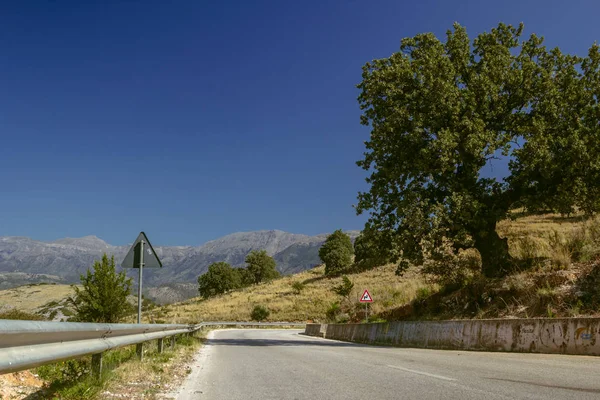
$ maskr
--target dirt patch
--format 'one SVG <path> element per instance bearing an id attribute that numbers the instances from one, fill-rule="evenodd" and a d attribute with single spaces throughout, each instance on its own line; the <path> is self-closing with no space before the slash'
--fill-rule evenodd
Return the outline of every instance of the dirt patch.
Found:
<path id="1" fill-rule="evenodd" d="M 28 396 L 40 390 L 43 386 L 45 382 L 40 379 L 40 378 L 29 371 L 23 371 L 9 374 L 0 375 L 0 399 L 5 400 L 11 400 L 24 399 Z"/>

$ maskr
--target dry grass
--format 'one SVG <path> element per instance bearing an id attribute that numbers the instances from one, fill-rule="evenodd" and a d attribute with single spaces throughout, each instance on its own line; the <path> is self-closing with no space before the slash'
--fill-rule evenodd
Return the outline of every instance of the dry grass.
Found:
<path id="1" fill-rule="evenodd" d="M 535 259 L 549 261 L 551 265 L 559 269 L 568 269 L 571 264 L 575 262 L 593 260 L 600 252 L 600 218 L 585 219 L 583 215 L 578 215 L 570 217 L 563 217 L 553 214 L 527 216 L 512 220 L 501 221 L 498 225 L 498 231 L 501 236 L 509 239 L 509 250 L 512 256 L 521 260 L 531 260 Z"/>
<path id="2" fill-rule="evenodd" d="M 10 289 L 0 290 L 0 310 L 7 309 L 16 309 L 28 312 L 35 312 L 46 304 L 54 301 L 59 302 L 72 295 L 73 291 L 70 285 L 54 284 L 33 284 Z"/>
<path id="3" fill-rule="evenodd" d="M 162 399 L 173 398 L 173 393 L 177 392 L 183 381 L 191 371 L 190 362 L 204 340 L 205 331 L 198 331 L 193 336 L 181 335 L 177 338 L 177 344 L 174 350 L 166 345 L 163 353 L 158 353 L 156 341 L 145 343 L 144 360 L 140 362 L 137 358 L 134 346 L 129 346 L 104 353 L 102 377 L 96 378 L 90 375 L 90 357 L 43 366 L 31 371 L 38 374 L 45 381 L 42 388 L 31 385 L 27 399 L 62 399 L 67 400 L 84 399 Z M 13 399 L 26 398 L 22 396 Z"/>
<path id="4" fill-rule="evenodd" d="M 342 282 L 342 277 L 330 278 L 324 277 L 324 267 L 318 267 L 298 274 L 284 277 L 269 283 L 254 286 L 206 300 L 197 298 L 181 303 L 163 307 L 157 311 L 166 322 L 183 323 L 190 323 L 202 321 L 249 321 L 252 308 L 259 304 L 266 305 L 271 312 L 269 321 L 324 321 L 327 310 L 333 302 L 343 300 L 331 289 Z M 375 301 L 371 306 L 372 313 L 378 313 L 391 307 L 407 303 L 416 297 L 420 289 L 432 287 L 414 270 L 409 271 L 402 277 L 395 276 L 395 265 L 388 265 L 377 269 L 357 274 L 348 275 L 355 287 L 349 297 L 352 302 L 356 302 L 365 289 L 369 290 Z M 303 282 L 304 288 L 299 291 L 293 287 L 295 282 Z"/>
<path id="5" fill-rule="evenodd" d="M 119 366 L 112 372 L 111 379 L 107 381 L 103 391 L 99 394 L 98 399 L 136 399 L 140 398 L 149 399 L 161 399 L 172 398 L 172 394 L 176 392 L 191 370 L 189 364 L 201 345 L 202 339 L 183 338 L 185 345 L 179 344 L 174 351 L 167 349 L 164 353 L 160 354 L 153 350 L 149 351 L 143 362 L 134 359 Z M 200 332 L 195 335 L 204 337 L 205 332 Z"/>

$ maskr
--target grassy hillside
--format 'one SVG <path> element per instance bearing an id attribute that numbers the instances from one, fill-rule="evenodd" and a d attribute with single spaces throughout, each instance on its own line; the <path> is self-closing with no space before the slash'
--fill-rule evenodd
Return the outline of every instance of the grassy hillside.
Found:
<path id="1" fill-rule="evenodd" d="M 267 283 L 231 292 L 208 300 L 194 299 L 157 309 L 154 316 L 162 321 L 184 323 L 190 322 L 224 320 L 249 321 L 251 311 L 255 305 L 266 305 L 271 312 L 269 319 L 275 321 L 322 321 L 326 319 L 326 313 L 337 300 L 342 306 L 355 305 L 364 289 L 368 289 L 375 300 L 371 310 L 376 313 L 399 304 L 410 302 L 421 293 L 430 293 L 434 287 L 424 281 L 422 277 L 411 271 L 403 277 L 394 276 L 395 266 L 391 265 L 358 274 L 348 275 L 355 285 L 349 299 L 344 300 L 333 292 L 332 288 L 342 282 L 341 278 L 325 278 L 323 266 Z M 304 289 L 297 291 L 292 286 L 296 281 L 304 284 Z M 364 308 L 362 305 L 357 310 L 360 314 Z"/>
<path id="2" fill-rule="evenodd" d="M 395 266 L 389 265 L 371 271 L 348 275 L 355 285 L 350 299 L 343 299 L 331 290 L 341 283 L 341 278 L 325 278 L 323 266 L 269 283 L 247 288 L 206 300 L 197 298 L 155 310 L 151 319 L 168 322 L 191 322 L 215 320 L 249 320 L 252 308 L 256 305 L 265 305 L 272 311 L 269 320 L 290 321 L 360 320 L 364 318 L 363 307 L 356 300 L 366 287 L 373 296 L 372 315 L 384 320 L 421 319 L 546 317 L 596 315 L 600 306 L 600 266 L 597 261 L 600 254 L 600 219 L 584 220 L 581 216 L 563 217 L 554 215 L 528 216 L 516 213 L 514 219 L 503 221 L 497 226 L 500 235 L 508 238 L 511 254 L 517 259 L 519 267 L 506 277 L 499 279 L 486 279 L 478 276 L 462 287 L 440 286 L 427 281 L 414 267 L 401 277 L 394 275 Z M 296 281 L 305 286 L 298 292 L 292 286 Z"/>
<path id="3" fill-rule="evenodd" d="M 0 313 L 15 310 L 23 311 L 29 313 L 42 315 L 47 319 L 56 320 L 60 320 L 73 314 L 66 304 L 66 300 L 72 293 L 72 289 L 70 285 L 58 284 L 42 284 L 32 284 L 4 290 L 0 290 Z"/>

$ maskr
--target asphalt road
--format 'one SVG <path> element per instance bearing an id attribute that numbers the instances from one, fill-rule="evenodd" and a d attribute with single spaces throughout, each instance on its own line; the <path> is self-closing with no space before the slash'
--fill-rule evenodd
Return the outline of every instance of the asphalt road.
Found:
<path id="1" fill-rule="evenodd" d="M 600 357 L 504 353 L 494 353 L 375 347 L 302 336 L 298 330 L 239 329 L 213 331 L 192 365 L 193 369 L 177 398 L 181 400 L 202 399 L 210 400 L 321 399 L 359 400 L 390 399 L 544 399 L 600 399 Z"/>

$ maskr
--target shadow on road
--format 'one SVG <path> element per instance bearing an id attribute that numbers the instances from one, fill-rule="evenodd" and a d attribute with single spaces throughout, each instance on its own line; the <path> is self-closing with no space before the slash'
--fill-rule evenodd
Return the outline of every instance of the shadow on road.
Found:
<path id="1" fill-rule="evenodd" d="M 308 346 L 333 347 L 368 347 L 372 348 L 373 346 L 364 344 L 340 342 L 325 340 L 289 340 L 267 339 L 210 339 L 206 342 L 211 345 L 232 346 L 297 346 L 301 347 Z"/>

